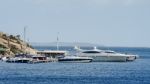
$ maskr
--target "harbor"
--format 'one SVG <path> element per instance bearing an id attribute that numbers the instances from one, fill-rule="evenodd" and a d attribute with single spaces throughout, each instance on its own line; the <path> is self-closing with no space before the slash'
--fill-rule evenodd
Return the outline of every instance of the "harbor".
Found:
<path id="1" fill-rule="evenodd" d="M 90 50 L 82 49 L 81 50 L 80 46 L 74 46 L 74 49 L 62 50 L 60 50 L 61 46 L 59 43 L 59 38 L 57 35 L 56 49 L 54 50 L 49 49 L 49 50 L 44 49 L 42 50 L 36 49 L 30 46 L 33 46 L 26 42 L 26 27 L 24 27 L 24 40 L 21 40 L 19 35 L 16 36 L 4 34 L 5 33 L 0 32 L 0 36 L 1 44 L 0 53 L 4 55 L 0 57 L 2 61 L 4 61 L 8 63 L 39 63 L 56 62 L 61 62 L 74 63 L 72 62 L 79 63 L 97 62 L 124 62 L 133 61 L 140 57 L 137 55 L 129 54 L 125 54 L 121 53 L 106 49 L 105 50 L 99 49 L 95 46 L 91 49 Z M 67 50 L 72 50 L 76 51 L 72 54 L 70 54 L 71 52 Z M 126 53 L 125 51 L 124 53 Z M 8 53 L 8 57 L 7 55 Z"/>
<path id="2" fill-rule="evenodd" d="M 150 39 L 148 39 L 150 35 L 150 0 L 0 0 L 0 68 L 0 84 L 150 84 Z"/>
<path id="3" fill-rule="evenodd" d="M 92 50 L 92 46 L 91 49 L 87 50 L 86 48 L 86 50 L 82 49 L 78 49 L 71 47 L 68 48 L 72 48 L 67 50 L 73 50 L 74 53 L 70 54 L 72 51 L 62 50 L 46 50 L 40 51 L 42 50 L 37 50 L 37 54 L 33 55 L 29 54 L 19 54 L 12 57 L 3 57 L 2 60 L 9 63 L 43 63 L 54 62 L 58 62 L 75 63 L 80 63 L 97 62 L 129 62 L 134 61 L 140 57 L 138 55 L 128 54 L 119 53 L 111 50 L 107 50 L 97 49 L 95 46 Z"/>
<path id="4" fill-rule="evenodd" d="M 124 52 L 136 54 L 140 55 L 140 58 L 132 62 L 98 62 L 82 63 L 78 63 L 72 62 L 74 63 L 58 62 L 36 63 L 9 63 L 1 61 L 0 62 L 0 79 L 2 79 L 0 83 L 7 83 L 11 84 L 11 83 L 15 84 L 20 83 L 26 83 L 28 84 L 33 83 L 33 79 L 35 84 L 40 84 L 44 83 L 47 84 L 51 83 L 58 84 L 62 83 L 64 84 L 68 84 L 72 83 L 77 84 L 77 83 L 81 84 L 85 84 L 85 83 L 89 84 L 93 83 L 93 82 L 97 84 L 100 83 L 111 84 L 112 82 L 116 84 L 125 84 L 132 83 L 143 84 L 148 84 L 150 75 L 149 73 L 150 69 L 149 65 L 150 57 L 150 48 L 130 48 L 110 47 L 110 51 L 111 50 L 118 52 Z M 68 51 L 73 53 L 74 52 L 73 47 L 64 47 L 60 47 L 60 50 L 68 50 Z M 90 50 L 94 48 L 90 47 L 81 47 L 81 49 L 88 49 Z M 47 48 L 51 50 L 55 48 L 54 46 Z M 104 48 L 100 47 L 104 50 L 108 48 Z M 45 49 L 44 47 L 43 50 Z"/>

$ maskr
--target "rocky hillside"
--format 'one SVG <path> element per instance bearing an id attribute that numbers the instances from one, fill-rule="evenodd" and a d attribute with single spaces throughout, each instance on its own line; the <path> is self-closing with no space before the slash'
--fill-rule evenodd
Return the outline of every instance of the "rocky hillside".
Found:
<path id="1" fill-rule="evenodd" d="M 31 47 L 28 43 L 22 42 L 24 41 L 20 39 L 20 35 L 15 36 L 13 35 L 6 34 L 2 32 L 0 32 L 0 54 L 7 55 L 13 55 L 19 53 L 25 53 L 36 54 L 36 50 Z"/>

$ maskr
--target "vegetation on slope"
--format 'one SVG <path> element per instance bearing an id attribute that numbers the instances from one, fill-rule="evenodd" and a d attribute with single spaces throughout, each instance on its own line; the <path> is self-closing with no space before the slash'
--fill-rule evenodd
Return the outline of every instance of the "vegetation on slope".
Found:
<path id="1" fill-rule="evenodd" d="M 12 55 L 20 53 L 28 53 L 35 54 L 36 53 L 36 49 L 35 51 L 31 46 L 31 44 L 30 46 L 27 42 L 26 44 L 22 39 L 21 41 L 20 35 L 16 35 L 16 36 L 3 33 L 4 32 L 0 32 L 0 54 L 5 55 Z"/>

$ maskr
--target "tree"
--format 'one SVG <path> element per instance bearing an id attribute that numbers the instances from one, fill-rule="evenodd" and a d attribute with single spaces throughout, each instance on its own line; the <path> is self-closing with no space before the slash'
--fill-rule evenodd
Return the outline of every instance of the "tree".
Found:
<path id="1" fill-rule="evenodd" d="M 16 35 L 16 36 L 19 41 L 21 36 L 20 35 Z"/>

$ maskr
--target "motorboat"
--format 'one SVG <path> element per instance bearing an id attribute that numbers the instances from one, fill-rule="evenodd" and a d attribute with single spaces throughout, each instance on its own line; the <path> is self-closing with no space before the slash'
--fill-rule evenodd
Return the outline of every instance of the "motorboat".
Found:
<path id="1" fill-rule="evenodd" d="M 92 62 L 93 58 L 88 57 L 84 57 L 74 56 L 64 56 L 66 57 L 58 58 L 58 62 L 62 62 L 73 63 L 85 63 Z"/>
<path id="2" fill-rule="evenodd" d="M 140 57 L 137 55 L 125 54 L 129 56 L 127 56 L 127 61 L 133 61 L 138 58 Z"/>
<path id="3" fill-rule="evenodd" d="M 6 62 L 11 63 L 28 63 L 31 59 L 32 58 L 21 57 L 23 58 L 19 57 L 11 57 L 13 58 L 9 58 Z"/>
<path id="4" fill-rule="evenodd" d="M 19 55 L 15 55 L 15 57 L 13 57 L 7 58 L 6 62 L 11 63 L 43 63 L 50 62 L 50 59 L 47 58 L 49 57 L 37 55 L 23 54 L 17 54 Z"/>
<path id="5" fill-rule="evenodd" d="M 9 58 L 10 57 L 5 57 L 7 56 L 3 57 L 2 56 L 1 60 L 6 62 Z"/>
<path id="6" fill-rule="evenodd" d="M 95 47 L 93 48 L 95 49 L 89 50 L 81 50 L 80 48 L 78 53 L 77 53 L 79 57 L 89 57 L 93 58 L 93 62 L 120 62 L 133 61 L 139 56 L 135 55 L 127 54 L 118 53 L 114 51 L 108 50 L 100 50 Z"/>

